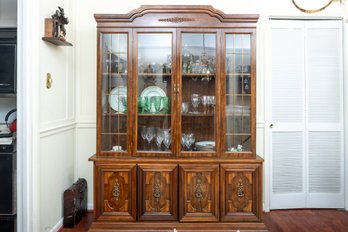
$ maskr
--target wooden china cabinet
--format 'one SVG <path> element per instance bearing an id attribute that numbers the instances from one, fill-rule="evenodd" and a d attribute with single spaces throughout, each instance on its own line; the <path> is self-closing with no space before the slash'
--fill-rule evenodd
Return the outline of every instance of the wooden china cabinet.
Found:
<path id="1" fill-rule="evenodd" d="M 266 230 L 262 220 L 262 159 L 256 155 L 256 86 L 255 40 L 258 15 L 228 15 L 210 6 L 143 6 L 127 14 L 95 14 L 98 30 L 97 63 L 97 153 L 89 159 L 94 162 L 94 221 L 89 231 L 137 231 L 160 230 L 164 231 L 183 230 L 198 231 Z"/>

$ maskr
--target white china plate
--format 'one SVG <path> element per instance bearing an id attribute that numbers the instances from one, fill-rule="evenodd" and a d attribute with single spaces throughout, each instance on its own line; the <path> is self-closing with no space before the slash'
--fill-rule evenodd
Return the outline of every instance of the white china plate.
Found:
<path id="1" fill-rule="evenodd" d="M 201 142 L 196 142 L 195 145 L 199 151 L 213 151 L 215 148 L 215 142 L 213 141 L 199 141 Z"/>
<path id="2" fill-rule="evenodd" d="M 141 96 L 142 97 L 147 97 L 158 96 L 165 97 L 166 95 L 166 94 L 160 87 L 156 86 L 150 86 L 146 88 L 142 91 Z"/>
<path id="3" fill-rule="evenodd" d="M 215 147 L 215 142 L 213 141 L 201 141 L 194 143 L 199 146 L 206 147 Z"/>
<path id="4" fill-rule="evenodd" d="M 149 97 L 158 96 L 165 97 L 166 95 L 166 94 L 163 90 L 163 89 L 157 86 L 150 86 L 146 88 L 142 91 L 142 92 L 140 96 L 143 97 Z M 161 111 L 163 108 L 163 102 L 161 102 L 160 109 Z"/>
<path id="5" fill-rule="evenodd" d="M 125 112 L 126 109 L 122 103 L 120 98 L 124 96 L 127 96 L 127 88 L 124 86 L 120 86 L 112 89 L 109 95 L 109 96 L 108 100 L 110 105 L 112 109 L 118 112 Z"/>

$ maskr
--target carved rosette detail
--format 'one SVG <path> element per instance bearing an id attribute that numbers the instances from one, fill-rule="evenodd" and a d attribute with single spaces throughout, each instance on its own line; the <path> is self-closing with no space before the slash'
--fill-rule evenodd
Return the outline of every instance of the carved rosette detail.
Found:
<path id="1" fill-rule="evenodd" d="M 118 180 L 119 179 L 115 179 L 115 182 L 113 188 L 112 194 L 116 199 L 117 200 L 119 198 L 120 194 L 120 186 Z"/>
<path id="2" fill-rule="evenodd" d="M 243 182 L 240 178 L 237 185 L 237 194 L 238 198 L 244 197 L 244 187 Z"/>
<path id="3" fill-rule="evenodd" d="M 231 198 L 233 206 L 235 207 L 238 212 L 242 212 L 248 205 L 251 199 L 251 184 L 248 178 L 242 173 L 238 173 L 232 180 L 232 182 L 229 188 L 231 192 Z"/>
<path id="4" fill-rule="evenodd" d="M 153 195 L 155 198 L 157 202 L 161 196 L 161 183 L 160 183 L 161 181 L 159 175 L 156 175 L 155 183 L 154 187 L 154 191 Z"/>
<path id="5" fill-rule="evenodd" d="M 201 184 L 202 180 L 199 178 L 198 177 L 197 182 L 195 188 L 195 197 L 200 200 L 200 198 L 201 200 L 203 196 L 202 185 L 201 187 L 202 183 Z"/>
<path id="6" fill-rule="evenodd" d="M 162 22 L 166 22 L 179 23 L 188 22 L 195 21 L 195 19 L 191 18 L 187 18 L 181 17 L 175 16 L 177 17 L 170 18 L 166 18 L 158 19 L 158 21 Z"/>

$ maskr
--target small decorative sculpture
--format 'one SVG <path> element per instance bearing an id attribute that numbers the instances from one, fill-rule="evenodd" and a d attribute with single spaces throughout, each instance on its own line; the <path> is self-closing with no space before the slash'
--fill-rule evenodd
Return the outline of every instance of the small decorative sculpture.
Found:
<path id="1" fill-rule="evenodd" d="M 59 39 L 64 40 L 65 40 L 66 32 L 66 30 L 64 26 L 69 23 L 69 21 L 67 17 L 65 17 L 63 8 L 58 6 L 58 9 L 60 10 L 56 10 L 55 14 L 52 15 L 53 26 L 54 28 L 53 36 L 55 37 L 59 37 Z"/>

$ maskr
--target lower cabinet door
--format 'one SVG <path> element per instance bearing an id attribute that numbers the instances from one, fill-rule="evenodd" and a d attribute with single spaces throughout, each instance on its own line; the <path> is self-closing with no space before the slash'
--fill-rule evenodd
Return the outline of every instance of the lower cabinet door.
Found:
<path id="1" fill-rule="evenodd" d="M 180 167 L 180 180 L 179 193 L 180 205 L 179 203 L 180 211 L 180 222 L 212 222 L 219 221 L 219 165 L 211 164 L 207 165 L 189 164 L 182 164 Z"/>
<path id="2" fill-rule="evenodd" d="M 223 164 L 221 167 L 221 193 L 222 211 L 221 220 L 233 222 L 260 221 L 262 217 L 262 186 L 261 180 L 262 172 L 261 164 Z"/>
<path id="3" fill-rule="evenodd" d="M 95 165 L 95 178 L 98 178 L 95 182 L 100 184 L 95 186 L 95 192 L 96 194 L 95 199 L 96 213 L 95 211 L 96 220 L 103 221 L 136 221 L 136 164 L 114 165 L 107 165 Z"/>
<path id="4" fill-rule="evenodd" d="M 138 215 L 139 221 L 172 221 L 178 219 L 177 212 L 177 201 L 178 191 L 177 187 L 178 177 L 178 169 L 176 164 L 139 164 L 138 167 L 139 172 L 138 177 L 138 207 L 139 205 Z"/>

